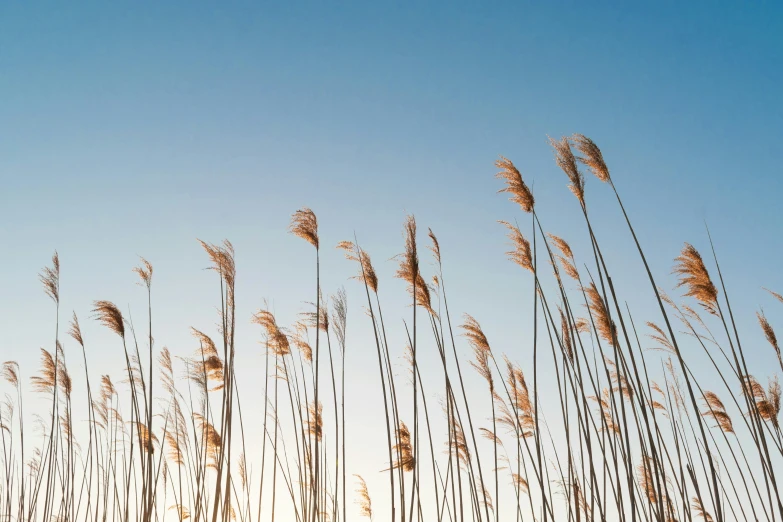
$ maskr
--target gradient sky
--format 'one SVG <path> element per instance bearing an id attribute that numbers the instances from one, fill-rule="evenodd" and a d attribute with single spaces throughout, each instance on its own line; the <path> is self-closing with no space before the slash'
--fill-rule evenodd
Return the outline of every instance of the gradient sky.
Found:
<path id="1" fill-rule="evenodd" d="M 546 138 L 583 132 L 601 147 L 660 284 L 672 289 L 671 264 L 686 240 L 707 254 L 706 220 L 713 234 L 741 327 L 753 347 L 750 364 L 762 369 L 775 358 L 754 324 L 754 311 L 763 305 L 773 323 L 783 329 L 783 311 L 760 287 L 783 291 L 781 224 L 783 109 L 783 7 L 775 3 L 657 3 L 655 8 L 549 2 L 544 5 L 470 3 L 383 5 L 377 2 L 295 4 L 160 2 L 153 4 L 3 2 L 0 9 L 0 242 L 6 250 L 0 261 L 0 359 L 18 358 L 27 377 L 38 368 L 38 347 L 52 345 L 54 311 L 36 278 L 56 248 L 61 255 L 63 318 L 75 310 L 83 322 L 94 374 L 122 370 L 119 343 L 89 319 L 92 300 L 109 298 L 143 318 L 143 293 L 130 270 L 141 254 L 155 265 L 154 302 L 156 341 L 182 356 L 196 347 L 186 328 L 214 329 L 217 284 L 196 239 L 232 241 L 237 249 L 239 318 L 247 318 L 267 298 L 285 324 L 314 296 L 313 248 L 285 232 L 292 211 L 311 206 L 320 219 L 325 293 L 345 284 L 349 295 L 348 358 L 354 419 L 364 410 L 362 391 L 375 389 L 373 349 L 352 267 L 331 246 L 356 234 L 377 265 L 387 314 L 396 320 L 393 342 L 402 350 L 401 317 L 409 318 L 403 282 L 391 279 L 396 264 L 385 261 L 403 250 L 401 227 L 406 213 L 415 213 L 422 231 L 431 226 L 441 240 L 453 314 L 472 313 L 483 325 L 495 349 L 527 364 L 531 278 L 504 259 L 505 239 L 496 219 L 527 219 L 497 191 L 493 162 L 500 153 L 514 161 L 535 191 L 543 226 L 571 242 L 583 262 L 589 253 L 578 208 L 553 160 Z M 657 319 L 631 240 L 608 188 L 589 177 L 586 197 L 622 296 L 643 321 Z M 245 386 L 251 388 L 261 363 L 260 332 L 248 322 L 239 326 Z M 363 471 L 372 490 L 383 463 L 378 457 Z"/>

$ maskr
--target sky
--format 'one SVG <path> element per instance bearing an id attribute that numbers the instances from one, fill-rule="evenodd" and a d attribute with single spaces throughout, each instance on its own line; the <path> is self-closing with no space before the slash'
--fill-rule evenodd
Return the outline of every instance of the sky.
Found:
<path id="1" fill-rule="evenodd" d="M 403 251 L 402 224 L 407 213 L 417 216 L 423 246 L 430 226 L 440 239 L 453 314 L 471 313 L 482 323 L 494 348 L 527 365 L 531 279 L 505 259 L 506 241 L 497 219 L 530 221 L 498 192 L 493 163 L 500 154 L 513 160 L 534 190 L 543 227 L 569 241 L 585 263 L 589 253 L 580 212 L 546 140 L 579 132 L 599 144 L 660 284 L 673 289 L 672 262 L 686 240 L 706 254 L 709 248 L 705 224 L 710 228 L 742 333 L 753 347 L 749 364 L 763 369 L 775 359 L 753 321 L 762 306 L 773 323 L 783 325 L 783 310 L 761 287 L 783 292 L 780 200 L 782 181 L 783 6 L 775 3 L 656 2 L 654 6 L 552 2 L 542 4 L 483 2 L 200 3 L 6 2 L 0 6 L 0 239 L 0 359 L 18 359 L 27 377 L 38 368 L 38 348 L 53 344 L 55 310 L 36 277 L 56 249 L 62 262 L 62 320 L 75 311 L 83 322 L 93 373 L 122 370 L 120 344 L 89 317 L 94 299 L 109 299 L 144 319 L 144 294 L 131 271 L 142 255 L 154 265 L 153 328 L 157 342 L 183 355 L 197 348 L 187 328 L 213 329 L 220 290 L 196 238 L 212 242 L 231 239 L 237 253 L 241 354 L 246 387 L 254 389 L 262 362 L 261 334 L 248 317 L 267 300 L 286 325 L 315 297 L 313 247 L 286 232 L 292 212 L 310 206 L 319 218 L 324 293 L 346 286 L 349 302 L 347 370 L 353 398 L 347 406 L 358 427 L 372 433 L 380 419 L 364 413 L 377 399 L 358 392 L 377 387 L 370 334 L 353 268 L 331 245 L 355 235 L 375 261 L 397 348 L 403 348 L 402 319 L 410 317 L 404 283 L 394 279 L 395 255 Z M 657 320 L 639 260 L 610 189 L 589 176 L 586 196 L 598 235 L 623 297 L 641 321 Z M 385 463 L 353 461 L 367 476 Z M 371 443 L 360 443 L 356 454 L 372 455 Z M 434 273 L 427 257 L 425 278 Z"/>

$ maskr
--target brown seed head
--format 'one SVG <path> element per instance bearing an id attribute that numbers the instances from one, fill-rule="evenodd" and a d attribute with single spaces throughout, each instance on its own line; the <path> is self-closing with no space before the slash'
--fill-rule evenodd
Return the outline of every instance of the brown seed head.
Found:
<path id="1" fill-rule="evenodd" d="M 581 155 L 577 160 L 587 166 L 590 171 L 602 182 L 608 182 L 611 180 L 608 168 L 605 163 L 599 148 L 591 139 L 581 134 L 574 134 L 571 139 Z"/>
<path id="2" fill-rule="evenodd" d="M 578 169 L 576 159 L 570 147 L 570 143 L 567 137 L 563 137 L 559 140 L 555 140 L 550 137 L 549 140 L 550 144 L 554 150 L 556 163 L 565 173 L 571 182 L 568 187 L 577 198 L 582 205 L 584 205 L 584 193 L 585 183 L 584 176 Z"/>
<path id="3" fill-rule="evenodd" d="M 529 241 L 524 237 L 516 226 L 504 221 L 499 221 L 499 223 L 505 226 L 509 230 L 507 237 L 510 239 L 513 250 L 506 252 L 507 256 L 510 260 L 523 268 L 532 272 L 534 271 L 532 260 L 532 255 Z"/>
<path id="4" fill-rule="evenodd" d="M 123 317 L 119 309 L 112 302 L 103 300 L 94 301 L 94 307 L 93 312 L 98 321 L 124 339 L 125 335 L 125 330 Z"/>
<path id="5" fill-rule="evenodd" d="M 685 286 L 687 291 L 684 295 L 696 298 L 711 314 L 718 315 L 717 302 L 718 292 L 710 277 L 706 267 L 699 253 L 692 245 L 686 243 L 680 255 L 675 260 L 676 264 L 672 272 L 679 276 L 679 282 L 677 287 Z"/>
<path id="6" fill-rule="evenodd" d="M 317 249 L 319 248 L 318 226 L 316 216 L 312 210 L 308 208 L 303 208 L 295 212 L 292 216 L 289 231 L 293 234 L 309 242 Z"/>
<path id="7" fill-rule="evenodd" d="M 495 166 L 501 169 L 496 175 L 497 178 L 502 179 L 506 182 L 506 187 L 498 191 L 500 193 L 510 193 L 510 201 L 518 203 L 524 212 L 532 212 L 534 207 L 534 198 L 530 190 L 523 180 L 521 174 L 511 161 L 501 155 L 500 158 L 495 162 Z"/>

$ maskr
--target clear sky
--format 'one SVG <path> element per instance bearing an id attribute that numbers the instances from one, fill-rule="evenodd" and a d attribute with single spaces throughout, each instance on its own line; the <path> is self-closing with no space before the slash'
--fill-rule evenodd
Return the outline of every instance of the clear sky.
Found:
<path id="1" fill-rule="evenodd" d="M 0 6 L 0 223 L 0 359 L 18 358 L 27 376 L 38 367 L 37 348 L 52 344 L 54 311 L 36 278 L 56 248 L 62 259 L 63 316 L 79 313 L 97 373 L 121 370 L 120 345 L 89 319 L 92 300 L 109 298 L 143 318 L 143 293 L 130 270 L 141 254 L 154 264 L 155 339 L 181 355 L 195 348 L 186 327 L 212 328 L 218 288 L 196 239 L 232 241 L 237 249 L 239 318 L 243 321 L 268 298 L 286 324 L 313 297 L 313 248 L 285 232 L 292 211 L 311 206 L 320 219 L 325 293 L 345 285 L 349 292 L 349 370 L 356 401 L 348 406 L 357 416 L 364 406 L 356 392 L 374 387 L 373 351 L 352 267 L 331 246 L 356 234 L 376 262 L 399 350 L 403 344 L 400 318 L 409 316 L 403 283 L 391 279 L 395 265 L 387 260 L 402 250 L 401 226 L 406 213 L 415 213 L 422 231 L 431 226 L 441 241 L 454 314 L 469 312 L 482 322 L 495 349 L 525 363 L 530 351 L 519 338 L 527 336 L 530 278 L 504 259 L 505 239 L 495 219 L 527 219 L 499 194 L 493 162 L 500 153 L 514 161 L 534 188 L 543 226 L 572 242 L 583 262 L 589 253 L 576 203 L 554 162 L 545 138 L 583 132 L 599 143 L 661 284 L 672 289 L 671 264 L 685 240 L 707 253 L 705 220 L 711 228 L 741 323 L 759 350 L 751 356 L 757 366 L 775 361 L 752 321 L 759 306 L 783 329 L 783 311 L 759 287 L 783 290 L 781 227 L 783 108 L 783 8 L 780 3 L 656 2 L 654 7 L 577 3 L 380 3 L 231 3 L 3 2 Z M 589 177 L 586 197 L 623 296 L 644 320 L 656 320 L 637 257 L 608 188 Z M 260 333 L 246 321 L 240 330 L 246 387 L 261 364 Z M 361 472 L 369 476 L 384 463 L 377 459 Z"/>

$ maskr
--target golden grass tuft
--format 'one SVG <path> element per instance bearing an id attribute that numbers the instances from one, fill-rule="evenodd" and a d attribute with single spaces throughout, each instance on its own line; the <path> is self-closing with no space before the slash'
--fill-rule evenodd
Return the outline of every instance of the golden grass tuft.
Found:
<path id="1" fill-rule="evenodd" d="M 511 161 L 501 155 L 500 158 L 495 162 L 495 166 L 501 170 L 496 175 L 496 177 L 505 181 L 506 186 L 498 191 L 500 193 L 506 193 L 510 194 L 509 200 L 518 204 L 523 211 L 528 212 L 532 212 L 534 208 L 535 202 L 533 195 L 529 188 L 523 180 L 521 174 Z"/>

